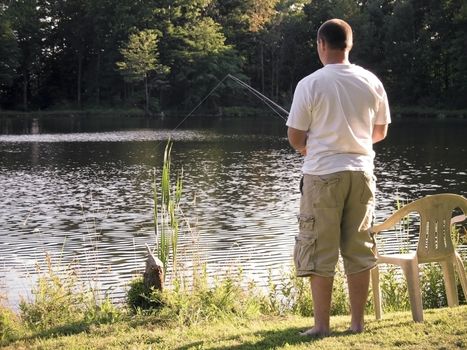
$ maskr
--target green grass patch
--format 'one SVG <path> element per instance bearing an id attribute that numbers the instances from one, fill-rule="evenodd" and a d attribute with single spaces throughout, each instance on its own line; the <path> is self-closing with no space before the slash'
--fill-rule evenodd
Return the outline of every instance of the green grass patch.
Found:
<path id="1" fill-rule="evenodd" d="M 244 348 L 259 349 L 290 347 L 299 349 L 310 343 L 297 336 L 299 330 L 310 326 L 313 309 L 308 279 L 295 277 L 294 271 L 284 272 L 279 282 L 270 281 L 266 290 L 257 288 L 253 282 L 246 283 L 241 270 L 221 278 L 207 275 L 205 268 L 200 269 L 194 280 L 175 279 L 172 286 L 162 291 L 145 289 L 142 278 L 135 279 L 130 285 L 127 295 L 127 306 L 116 306 L 107 298 L 98 298 L 94 291 L 83 288 L 71 271 L 56 270 L 50 258 L 46 257 L 48 265 L 32 291 L 33 299 L 21 301 L 19 316 L 5 308 L 0 308 L 0 344 L 11 349 L 145 349 L 204 349 Z M 334 285 L 332 311 L 335 342 L 340 342 L 341 338 L 358 339 L 356 343 L 344 343 L 350 346 L 380 349 L 395 346 L 405 348 L 417 348 L 419 338 L 425 334 L 440 332 L 444 335 L 437 344 L 442 348 L 449 342 L 464 346 L 467 311 L 466 306 L 450 309 L 427 309 L 445 305 L 444 291 L 438 265 L 432 264 L 423 267 L 426 278 L 422 280 L 422 291 L 424 296 L 426 321 L 423 327 L 413 323 L 408 301 L 405 282 L 394 269 L 383 272 L 381 276 L 383 299 L 384 321 L 375 321 L 371 295 L 366 308 L 368 322 L 367 333 L 376 335 L 378 340 L 373 343 L 363 335 L 349 335 L 345 333 L 349 320 L 349 308 L 345 279 L 340 270 L 336 276 Z M 381 336 L 380 329 L 395 331 L 396 336 Z M 316 342 L 325 346 L 338 346 L 327 340 L 320 340 Z M 217 342 L 225 345 L 216 348 Z M 207 339 L 201 335 L 206 331 Z M 218 334 L 210 329 L 218 329 Z M 179 337 L 172 336 L 178 332 Z"/>
<path id="2" fill-rule="evenodd" d="M 363 334 L 350 334 L 346 332 L 349 322 L 349 316 L 335 316 L 331 318 L 332 333 L 330 337 L 319 339 L 302 338 L 298 333 L 311 326 L 311 318 L 298 316 L 263 316 L 253 319 L 232 319 L 201 323 L 188 326 L 177 324 L 161 324 L 158 320 L 151 317 L 134 316 L 133 318 L 110 325 L 99 325 L 93 326 L 78 334 L 65 335 L 59 334 L 47 337 L 33 336 L 5 345 L 2 349 L 122 349 L 210 349 L 214 350 L 227 349 L 382 349 L 461 349 L 467 347 L 467 306 L 460 307 L 425 310 L 425 323 L 413 323 L 410 312 L 403 312 L 386 314 L 384 320 L 376 321 L 373 316 L 368 316 L 366 330 Z"/>

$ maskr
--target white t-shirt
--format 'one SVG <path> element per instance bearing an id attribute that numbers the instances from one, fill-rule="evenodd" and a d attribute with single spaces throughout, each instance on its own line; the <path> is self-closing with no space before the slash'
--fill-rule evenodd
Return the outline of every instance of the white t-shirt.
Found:
<path id="1" fill-rule="evenodd" d="M 372 73 L 356 65 L 350 64 L 329 64 L 302 79 L 297 85 L 288 119 L 287 126 L 307 132 L 307 152 L 302 169 L 304 174 L 323 175 L 345 170 L 358 171 L 373 171 L 374 154 L 372 139 L 373 125 L 378 124 L 383 125 L 391 123 L 389 107 L 386 93 L 380 80 Z"/>

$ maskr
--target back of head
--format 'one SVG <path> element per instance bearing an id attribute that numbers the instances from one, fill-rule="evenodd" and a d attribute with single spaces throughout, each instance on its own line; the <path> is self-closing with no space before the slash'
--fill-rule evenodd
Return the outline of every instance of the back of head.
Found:
<path id="1" fill-rule="evenodd" d="M 331 49 L 338 50 L 346 50 L 350 51 L 352 47 L 353 43 L 353 36 L 351 27 L 348 23 L 340 19 L 331 19 L 322 24 L 318 31 L 317 36 L 318 40 L 324 40 Z"/>

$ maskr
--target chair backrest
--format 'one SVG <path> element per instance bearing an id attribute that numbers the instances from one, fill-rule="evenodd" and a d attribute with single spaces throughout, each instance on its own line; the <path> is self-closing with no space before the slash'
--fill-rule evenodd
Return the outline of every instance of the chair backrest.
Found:
<path id="1" fill-rule="evenodd" d="M 411 212 L 418 212 L 420 216 L 420 225 L 419 240 L 417 248 L 417 255 L 419 263 L 423 263 L 443 260 L 454 253 L 454 248 L 451 237 L 451 218 L 454 209 L 459 208 L 467 215 L 467 199 L 459 195 L 451 194 L 437 194 L 427 196 L 410 203 L 400 209 L 405 215 Z"/>

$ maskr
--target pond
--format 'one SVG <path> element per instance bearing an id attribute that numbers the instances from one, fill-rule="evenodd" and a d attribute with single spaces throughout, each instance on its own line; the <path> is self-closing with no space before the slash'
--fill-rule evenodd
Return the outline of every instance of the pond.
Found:
<path id="1" fill-rule="evenodd" d="M 277 281 L 290 269 L 299 201 L 300 157 L 287 145 L 285 122 L 273 116 L 256 120 L 191 117 L 178 127 L 180 120 L 106 117 L 62 117 L 52 116 L 39 118 L 0 118 L 0 294 L 6 294 L 10 304 L 17 304 L 20 296 L 29 297 L 31 288 L 38 274 L 46 271 L 46 256 L 50 256 L 54 266 L 72 266 L 82 278 L 118 299 L 122 297 L 129 281 L 144 270 L 147 242 L 152 248 L 156 242 L 152 222 L 152 180 L 154 172 L 159 179 L 164 148 L 169 137 L 173 140 L 172 173 L 183 171 L 184 186 L 182 199 L 183 217 L 190 225 L 184 226 L 180 238 L 181 268 L 189 272 L 193 262 L 199 260 L 207 263 L 207 270 L 210 275 L 218 275 L 242 268 L 245 279 L 255 280 L 258 285 L 267 285 L 268 276 Z M 376 221 L 380 221 L 395 209 L 398 201 L 409 201 L 428 194 L 448 192 L 467 195 L 466 120 L 403 120 L 393 121 L 387 139 L 376 146 L 376 175 L 378 180 Z M 385 243 L 385 250 L 398 250 L 401 238 L 393 235 Z"/>

